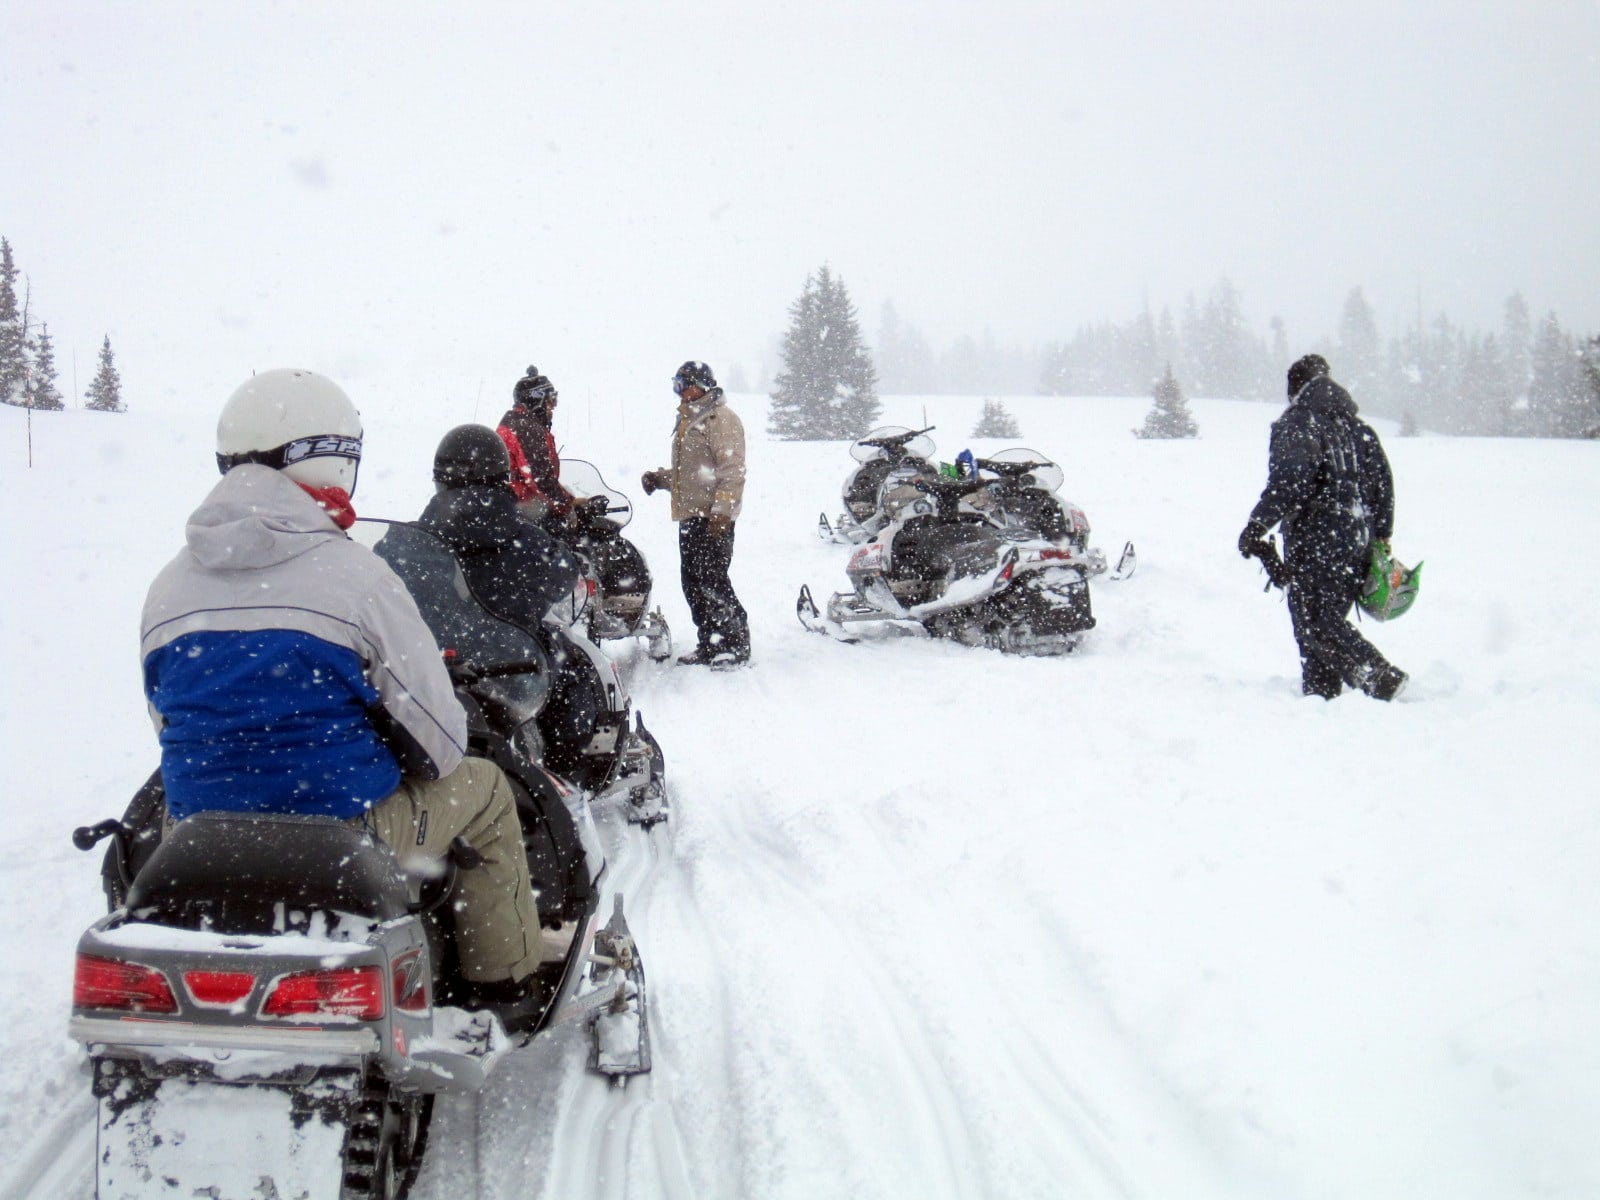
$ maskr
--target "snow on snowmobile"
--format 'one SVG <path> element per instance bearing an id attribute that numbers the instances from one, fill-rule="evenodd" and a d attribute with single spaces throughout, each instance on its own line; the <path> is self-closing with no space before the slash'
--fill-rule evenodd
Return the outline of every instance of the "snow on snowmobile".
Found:
<path id="1" fill-rule="evenodd" d="M 912 476 L 937 474 L 932 460 L 935 450 L 934 442 L 926 436 L 935 427 L 915 431 L 901 426 L 885 426 L 874 430 L 851 445 L 849 453 L 860 464 L 848 474 L 841 489 L 843 508 L 835 522 L 830 524 L 825 513 L 818 516 L 818 534 L 823 540 L 841 544 L 860 544 L 876 536 L 889 521 L 883 506 L 883 493 L 903 484 Z"/>
<path id="2" fill-rule="evenodd" d="M 460 1007 L 471 986 L 461 977 L 451 935 L 453 895 L 460 873 L 480 866 L 478 854 L 458 839 L 442 877 L 423 879 L 403 872 L 393 852 L 356 825 L 325 817 L 216 812 L 191 815 L 157 839 L 134 829 L 138 816 L 161 812 L 159 775 L 140 792 L 126 818 L 75 831 L 81 850 L 111 838 L 104 871 L 111 910 L 79 938 L 69 1033 L 88 1049 L 97 1114 L 97 1200 L 183 1194 L 229 1200 L 304 1197 L 320 1200 L 398 1200 L 420 1168 L 435 1094 L 480 1090 L 502 1056 L 545 1030 L 576 1022 L 590 1026 L 589 1068 L 618 1082 L 651 1069 L 644 971 L 618 896 L 608 922 L 600 924 L 605 859 L 583 796 L 538 764 L 534 716 L 548 684 L 544 654 L 529 632 L 491 617 L 452 585 L 458 575 L 440 544 L 419 536 L 405 553 L 424 563 L 435 617 L 450 609 L 451 674 L 469 717 L 470 752 L 500 763 L 515 791 L 546 950 L 534 993 L 503 1024 L 500 1012 Z"/>
<path id="3" fill-rule="evenodd" d="M 854 550 L 845 569 L 853 590 L 832 595 L 824 617 L 804 585 L 797 600 L 796 612 L 805 627 L 852 642 L 851 627 L 861 623 L 912 622 L 931 635 L 1023 655 L 1052 655 L 1073 651 L 1094 625 L 1089 594 L 1090 561 L 1075 549 L 1020 530 L 1003 530 L 964 502 L 990 486 L 990 480 L 977 476 L 956 479 L 917 474 L 884 496 L 889 523 L 875 539 Z"/>
<path id="4" fill-rule="evenodd" d="M 1058 494 L 1065 476 L 1059 465 L 1035 451 L 1015 447 L 972 462 L 977 474 L 990 480 L 989 486 L 966 500 L 963 506 L 983 515 L 998 527 L 1024 539 L 1041 538 L 1073 551 L 1082 561 L 1089 576 L 1106 573 L 1108 564 L 1102 550 L 1089 546 L 1090 524 L 1082 508 Z M 1107 578 L 1115 580 L 1127 579 L 1136 571 L 1137 559 L 1133 544 L 1129 540 Z"/>
<path id="5" fill-rule="evenodd" d="M 617 664 L 586 635 L 594 593 L 573 555 L 542 564 L 541 577 L 515 580 L 518 594 L 510 604 L 491 590 L 505 583 L 479 574 L 470 554 L 459 562 L 446 543 L 420 525 L 361 518 L 352 531 L 394 569 L 418 603 L 421 614 L 447 655 L 454 655 L 455 607 L 433 600 L 446 583 L 473 595 L 480 605 L 507 620 L 516 612 L 543 607 L 536 619 L 514 622 L 534 639 L 538 682 L 523 680 L 524 706 L 533 715 L 522 735 L 532 759 L 574 784 L 589 799 L 627 798 L 626 819 L 647 827 L 668 816 L 664 755 L 639 713 L 634 712 Z M 448 579 L 433 579 L 434 571 L 449 571 Z"/>
<path id="6" fill-rule="evenodd" d="M 597 598 L 588 615 L 588 636 L 595 642 L 632 637 L 643 638 L 648 656 L 656 662 L 669 658 L 672 648 L 671 632 L 659 607 L 648 608 L 653 580 L 647 563 L 637 546 L 621 533 L 634 514 L 629 497 L 607 484 L 594 464 L 580 459 L 564 459 L 561 464 L 560 481 L 575 497 L 574 522 L 569 537 L 575 548 L 588 560 Z"/>

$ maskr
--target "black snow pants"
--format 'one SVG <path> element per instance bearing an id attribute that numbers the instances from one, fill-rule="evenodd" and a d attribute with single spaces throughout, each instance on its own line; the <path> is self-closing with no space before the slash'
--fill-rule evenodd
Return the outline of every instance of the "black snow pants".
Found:
<path id="1" fill-rule="evenodd" d="M 1286 594 L 1301 662 L 1303 694 L 1333 698 L 1340 694 L 1344 685 L 1363 688 L 1374 672 L 1388 666 L 1387 660 L 1347 620 L 1363 584 L 1365 563 L 1329 563 L 1314 560 L 1291 563 L 1294 574 Z"/>
<path id="2" fill-rule="evenodd" d="M 720 538 L 710 533 L 708 517 L 692 517 L 680 522 L 679 533 L 682 587 L 698 632 L 698 648 L 711 652 L 728 650 L 747 656 L 750 648 L 747 614 L 735 593 L 729 575 L 736 531 L 732 525 Z"/>

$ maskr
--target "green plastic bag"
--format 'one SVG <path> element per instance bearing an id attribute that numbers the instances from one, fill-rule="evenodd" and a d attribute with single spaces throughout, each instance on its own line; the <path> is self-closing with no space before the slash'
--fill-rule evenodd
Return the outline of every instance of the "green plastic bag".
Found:
<path id="1" fill-rule="evenodd" d="M 1422 563 L 1413 568 L 1408 568 L 1392 556 L 1387 542 L 1375 539 L 1371 546 L 1369 573 L 1358 602 L 1367 615 L 1379 621 L 1386 621 L 1403 615 L 1413 606 L 1419 592 Z"/>

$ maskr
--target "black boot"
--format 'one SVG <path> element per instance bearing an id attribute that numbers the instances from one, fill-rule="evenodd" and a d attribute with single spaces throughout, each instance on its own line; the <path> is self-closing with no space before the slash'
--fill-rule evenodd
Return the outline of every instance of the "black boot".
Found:
<path id="1" fill-rule="evenodd" d="M 1391 701 L 1397 698 L 1403 690 L 1408 680 L 1406 673 L 1391 665 L 1386 664 L 1370 673 L 1362 688 L 1370 696 L 1381 701 Z"/>

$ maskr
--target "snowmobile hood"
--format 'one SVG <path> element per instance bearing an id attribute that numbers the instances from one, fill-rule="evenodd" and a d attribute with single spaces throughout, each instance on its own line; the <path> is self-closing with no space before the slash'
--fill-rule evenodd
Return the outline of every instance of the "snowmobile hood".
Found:
<path id="1" fill-rule="evenodd" d="M 1305 384 L 1290 403 L 1310 410 L 1327 411 L 1351 418 L 1356 416 L 1358 409 L 1348 391 L 1326 376 L 1316 376 Z"/>
<path id="2" fill-rule="evenodd" d="M 257 464 L 244 464 L 229 471 L 190 517 L 185 530 L 188 552 L 205 568 L 213 570 L 245 570 L 271 566 L 292 559 L 331 538 L 345 537 L 329 515 L 296 482 L 274 469 Z"/>
<path id="3" fill-rule="evenodd" d="M 469 552 L 490 550 L 509 544 L 529 529 L 517 509 L 515 495 L 507 488 L 484 485 L 470 485 L 441 492 L 431 499 L 418 520 L 419 527 L 441 538 L 455 548 Z"/>

